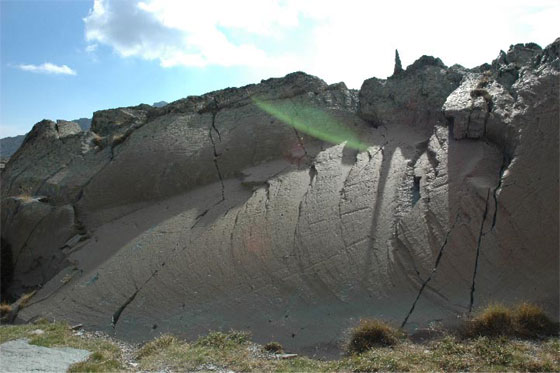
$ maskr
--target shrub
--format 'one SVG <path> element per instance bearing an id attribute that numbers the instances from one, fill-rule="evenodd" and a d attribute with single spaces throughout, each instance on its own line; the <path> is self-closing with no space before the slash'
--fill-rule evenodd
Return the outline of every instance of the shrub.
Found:
<path id="1" fill-rule="evenodd" d="M 140 359 L 147 356 L 152 355 L 176 343 L 177 341 L 176 337 L 171 335 L 163 335 L 143 345 L 138 352 L 137 359 Z"/>
<path id="2" fill-rule="evenodd" d="M 274 353 L 281 353 L 283 352 L 283 348 L 281 344 L 277 342 L 269 342 L 263 346 L 263 350 L 267 352 Z"/>
<path id="3" fill-rule="evenodd" d="M 347 351 L 351 354 L 364 352 L 374 347 L 378 347 L 391 346 L 397 344 L 399 340 L 399 332 L 389 325 L 379 320 L 364 319 L 360 321 L 359 325 L 351 330 L 350 337 L 347 347 Z"/>
<path id="4" fill-rule="evenodd" d="M 527 303 L 521 303 L 515 310 L 516 334 L 521 337 L 532 338 L 542 336 L 558 335 L 558 324 L 553 322 L 544 312 L 541 308 L 535 305 Z"/>

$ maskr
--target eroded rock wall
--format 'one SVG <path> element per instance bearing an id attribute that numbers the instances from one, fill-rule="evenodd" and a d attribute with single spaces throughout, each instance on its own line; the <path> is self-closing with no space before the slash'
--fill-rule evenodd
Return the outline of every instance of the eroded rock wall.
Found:
<path id="1" fill-rule="evenodd" d="M 8 291 L 14 293 L 42 286 L 19 316 L 25 320 L 40 316 L 63 318 L 131 340 L 144 340 L 168 331 L 191 339 L 212 329 L 249 329 L 259 341 L 278 340 L 291 349 L 313 353 L 336 349 L 344 331 L 361 317 L 382 317 L 412 330 L 438 320 L 448 322 L 488 302 L 529 300 L 539 303 L 554 317 L 558 310 L 558 80 L 560 75 L 559 40 L 543 50 L 534 45 L 516 45 L 489 65 L 470 70 L 456 66 L 448 68 L 439 60 L 427 56 L 387 80 L 369 79 L 358 92 L 300 73 L 236 89 L 228 89 L 154 108 L 145 105 L 95 113 L 91 133 L 60 132 L 51 121 L 37 124 L 31 136 L 2 173 L 2 247 L 19 257 Z M 51 263 L 42 258 L 34 268 L 30 261 L 51 255 Z"/>

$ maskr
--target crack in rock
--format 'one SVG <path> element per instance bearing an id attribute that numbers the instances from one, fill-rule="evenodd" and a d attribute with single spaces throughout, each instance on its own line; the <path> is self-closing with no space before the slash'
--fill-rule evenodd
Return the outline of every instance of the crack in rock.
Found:
<path id="1" fill-rule="evenodd" d="M 427 279 L 423 282 L 415 299 L 408 313 L 402 323 L 400 328 L 404 328 L 409 318 L 412 314 L 419 299 L 422 293 L 426 287 L 433 277 L 436 272 L 440 262 L 443 255 L 444 249 L 448 242 L 449 237 L 455 226 L 458 220 L 459 212 L 455 217 L 454 222 L 450 228 L 447 232 L 443 243 L 439 250 L 434 266 L 430 274 Z"/>
<path id="2" fill-rule="evenodd" d="M 217 129 L 215 125 L 215 120 L 218 113 L 219 109 L 217 109 L 217 103 L 216 105 L 216 109 L 212 110 L 212 118 L 211 125 L 209 129 L 209 138 L 212 144 L 213 148 L 213 162 L 222 188 L 221 195 L 221 201 L 225 201 L 225 187 L 221 170 L 219 164 L 218 159 L 220 155 L 217 151 L 216 144 L 212 135 L 212 131 L 215 131 L 218 136 L 218 139 L 221 143 L 221 134 Z"/>
<path id="3" fill-rule="evenodd" d="M 493 216 L 491 229 L 493 230 L 495 227 L 497 218 L 498 208 L 498 192 L 502 187 L 503 180 L 503 176 L 505 172 L 508 168 L 511 161 L 506 155 L 504 155 L 501 166 L 499 172 L 498 184 L 496 186 L 493 191 L 494 207 L 494 212 Z"/>
<path id="4" fill-rule="evenodd" d="M 112 317 L 111 325 L 113 329 L 115 329 L 117 325 L 119 319 L 122 313 L 127 307 L 127 306 L 133 302 L 135 298 L 142 289 L 145 286 L 157 275 L 158 271 L 159 270 L 155 270 L 152 274 L 139 288 L 135 286 L 135 291 L 113 314 Z"/>
<path id="5" fill-rule="evenodd" d="M 477 243 L 475 262 L 471 287 L 469 308 L 469 312 L 471 314 L 474 302 L 475 285 L 478 268 L 479 258 L 480 254 L 480 250 L 482 239 L 485 234 L 483 232 L 484 225 L 488 214 L 488 204 L 490 196 L 490 189 L 488 189 L 487 195 L 485 203 L 485 207 L 479 232 Z"/>

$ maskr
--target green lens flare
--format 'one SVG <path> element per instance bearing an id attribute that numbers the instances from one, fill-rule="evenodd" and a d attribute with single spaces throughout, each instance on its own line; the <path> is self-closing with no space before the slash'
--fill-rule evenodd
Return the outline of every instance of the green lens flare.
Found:
<path id="1" fill-rule="evenodd" d="M 273 102 L 269 101 L 263 101 L 253 97 L 253 102 L 262 110 L 286 124 L 302 132 L 319 139 L 325 141 L 335 144 L 346 142 L 346 145 L 356 150 L 363 151 L 367 150 L 368 145 L 361 142 L 357 134 L 346 126 L 333 118 L 327 113 L 317 108 L 291 102 L 286 100 Z"/>

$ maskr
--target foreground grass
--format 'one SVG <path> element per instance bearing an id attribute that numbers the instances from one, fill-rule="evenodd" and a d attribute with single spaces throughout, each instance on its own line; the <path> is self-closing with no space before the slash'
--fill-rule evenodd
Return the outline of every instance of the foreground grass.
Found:
<path id="1" fill-rule="evenodd" d="M 322 361 L 301 357 L 283 360 L 274 358 L 274 355 L 255 353 L 256 346 L 246 342 L 220 347 L 195 343 L 191 344 L 174 339 L 173 342 L 141 358 L 139 368 L 149 371 L 167 369 L 174 371 L 206 370 L 211 366 L 238 371 L 277 371 L 284 372 L 323 371 L 327 372 L 336 371 L 456 371 L 460 370 L 479 371 L 560 371 L 560 343 L 557 337 L 543 341 L 535 342 L 514 340 L 505 338 L 492 339 L 485 337 L 463 341 L 447 335 L 444 339 L 423 345 L 406 342 L 390 347 L 375 348 L 361 354 L 352 355 L 336 361 Z"/>
<path id="2" fill-rule="evenodd" d="M 250 341 L 248 334 L 241 332 L 220 333 L 215 332 L 189 343 L 172 336 L 162 336 L 144 345 L 135 352 L 135 367 L 127 366 L 119 347 L 108 340 L 78 336 L 65 323 L 44 324 L 5 326 L 0 327 L 0 343 L 19 338 L 28 338 L 32 344 L 44 346 L 66 346 L 88 350 L 93 353 L 86 362 L 73 365 L 69 371 L 116 371 L 131 370 L 154 371 L 205 371 L 223 369 L 238 371 L 273 371 L 286 372 L 319 371 L 323 372 L 382 371 L 560 371 L 560 341 L 556 336 L 541 340 L 525 341 L 508 337 L 459 339 L 450 335 L 425 344 L 416 344 L 406 341 L 387 347 L 377 347 L 360 354 L 356 354 L 333 361 L 323 361 L 302 357 L 282 359 Z M 45 330 L 43 335 L 34 335 L 29 332 L 38 329 Z"/>

